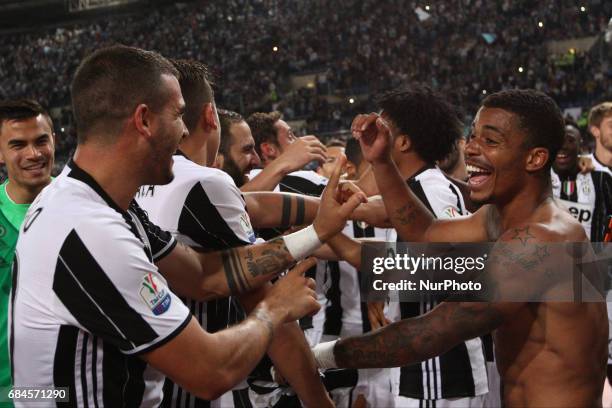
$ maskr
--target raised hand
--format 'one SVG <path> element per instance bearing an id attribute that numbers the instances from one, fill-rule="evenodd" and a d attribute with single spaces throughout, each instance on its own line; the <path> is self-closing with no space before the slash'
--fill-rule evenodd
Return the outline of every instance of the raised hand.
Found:
<path id="1" fill-rule="evenodd" d="M 363 156 L 365 160 L 371 163 L 382 162 L 387 162 L 391 160 L 392 137 L 391 132 L 387 123 L 379 114 L 375 113 L 357 115 L 353 120 L 351 128 L 352 134 L 355 139 L 359 140 Z"/>
<path id="2" fill-rule="evenodd" d="M 307 135 L 299 138 L 288 146 L 282 154 L 277 159 L 283 163 L 287 172 L 295 171 L 303 168 L 307 164 L 312 161 L 317 161 L 320 163 L 324 163 L 327 158 L 326 153 L 326 147 L 314 135 Z"/>
<path id="3" fill-rule="evenodd" d="M 342 230 L 353 211 L 359 204 L 367 202 L 367 198 L 363 192 L 358 192 L 351 195 L 346 202 L 340 203 L 337 198 L 341 196 L 338 191 L 338 187 L 340 176 L 346 157 L 342 156 L 337 162 L 330 179 L 322 195 L 317 215 L 313 223 L 316 232 L 321 241 L 325 241 Z"/>
<path id="4" fill-rule="evenodd" d="M 349 200 L 351 196 L 362 191 L 359 187 L 354 181 L 348 180 L 340 180 L 337 190 L 336 200 L 341 204 Z"/>
<path id="5" fill-rule="evenodd" d="M 587 156 L 579 156 L 578 163 L 578 167 L 581 173 L 586 174 L 591 172 L 596 169 L 595 168 L 594 166 L 591 158 Z"/>
<path id="6" fill-rule="evenodd" d="M 309 258 L 299 263 L 284 276 L 279 279 L 268 293 L 264 301 L 267 305 L 268 309 L 271 313 L 277 314 L 284 323 L 297 320 L 305 316 L 314 314 L 320 309 L 320 305 L 317 300 L 315 289 L 315 281 L 304 276 L 305 271 L 317 264 L 315 258 Z"/>

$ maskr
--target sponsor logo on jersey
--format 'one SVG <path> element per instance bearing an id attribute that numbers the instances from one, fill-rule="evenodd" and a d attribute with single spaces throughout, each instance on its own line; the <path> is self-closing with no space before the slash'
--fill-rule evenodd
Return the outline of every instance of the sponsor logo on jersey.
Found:
<path id="1" fill-rule="evenodd" d="M 256 237 L 253 229 L 250 222 L 250 219 L 247 213 L 244 213 L 240 215 L 239 223 L 243 231 L 246 235 L 251 243 L 253 243 L 256 241 Z"/>
<path id="2" fill-rule="evenodd" d="M 573 216 L 581 223 L 590 225 L 593 213 L 593 207 L 590 205 L 568 201 L 569 200 L 559 200 L 569 212 Z"/>
<path id="3" fill-rule="evenodd" d="M 171 297 L 167 288 L 163 285 L 159 279 L 155 277 L 152 273 L 149 273 L 143 277 L 140 292 L 140 296 L 156 316 L 164 313 L 169 309 L 171 302 Z"/>
<path id="4" fill-rule="evenodd" d="M 462 215 L 453 207 L 448 207 L 444 210 L 443 211 L 443 215 L 448 218 L 454 218 L 459 217 Z"/>

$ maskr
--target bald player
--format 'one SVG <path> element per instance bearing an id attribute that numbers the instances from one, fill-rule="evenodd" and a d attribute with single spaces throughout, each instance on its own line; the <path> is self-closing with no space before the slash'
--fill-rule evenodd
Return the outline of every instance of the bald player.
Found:
<path id="1" fill-rule="evenodd" d="M 360 140 L 365 159 L 372 163 L 374 173 L 388 213 L 400 237 L 409 242 L 497 242 L 487 266 L 489 275 L 503 280 L 504 284 L 495 288 L 498 296 L 521 292 L 530 298 L 551 296 L 560 287 L 541 270 L 548 266 L 551 257 L 546 255 L 534 259 L 534 243 L 588 242 L 588 238 L 579 223 L 552 199 L 550 168 L 564 137 L 563 119 L 554 101 L 544 94 L 531 90 L 507 90 L 488 96 L 476 116 L 466 153 L 472 199 L 485 205 L 470 217 L 437 221 L 404 182 L 390 156 L 391 136 L 385 120 L 376 114 L 358 116 L 353 123 L 353 135 Z M 506 302 L 487 303 L 465 302 L 443 302 L 426 315 L 394 323 L 372 333 L 321 344 L 315 348 L 315 356 L 321 367 L 388 367 L 412 364 L 443 352 L 462 341 L 493 331 L 496 348 L 496 359 L 503 383 L 502 396 L 505 406 L 562 406 L 575 407 L 600 406 L 607 356 L 607 329 L 606 308 L 604 303 Z M 512 252 L 503 251 L 501 243 L 512 244 Z M 515 278 L 519 277 L 533 279 L 528 283 Z"/>

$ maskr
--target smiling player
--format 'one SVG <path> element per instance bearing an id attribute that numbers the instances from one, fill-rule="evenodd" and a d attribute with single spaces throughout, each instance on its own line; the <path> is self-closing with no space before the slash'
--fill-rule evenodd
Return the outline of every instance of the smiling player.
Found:
<path id="1" fill-rule="evenodd" d="M 405 241 L 454 242 L 497 242 L 488 262 L 490 275 L 502 279 L 504 284 L 494 288 L 496 295 L 520 294 L 530 299 L 543 298 L 558 291 L 563 283 L 548 279 L 548 273 L 540 273 L 549 267 L 552 256 L 534 252 L 534 243 L 587 242 L 583 227 L 552 200 L 550 167 L 563 142 L 564 128 L 562 116 L 553 100 L 540 92 L 529 90 L 507 90 L 488 96 L 476 116 L 466 154 L 470 175 L 471 199 L 485 205 L 473 215 L 462 219 L 436 220 L 403 181 L 391 157 L 391 135 L 385 120 L 376 114 L 359 117 L 353 123 L 353 135 L 360 140 L 364 158 L 372 163 L 375 176 L 388 213 L 400 237 Z M 441 353 L 462 341 L 494 331 L 498 367 L 503 381 L 504 406 L 600 406 L 605 372 L 607 331 L 605 303 L 523 302 L 485 303 L 443 302 L 426 315 L 393 323 L 373 333 L 318 345 L 314 354 L 321 367 L 388 367 L 411 364 Z M 510 243 L 512 250 L 503 251 L 500 243 Z M 533 282 L 525 282 L 519 278 L 529 277 Z"/>

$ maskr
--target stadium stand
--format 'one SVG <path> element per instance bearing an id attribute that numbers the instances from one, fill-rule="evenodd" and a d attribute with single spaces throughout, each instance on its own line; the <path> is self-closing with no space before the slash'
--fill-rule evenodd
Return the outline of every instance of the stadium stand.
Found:
<path id="1" fill-rule="evenodd" d="M 585 107 L 612 93 L 612 69 L 609 64 L 609 44 L 604 44 L 603 35 L 612 7 L 610 2 L 591 1 L 580 7 L 575 1 L 493 1 L 469 0 L 437 2 L 430 6 L 409 5 L 402 1 L 349 0 L 313 1 L 277 0 L 232 0 L 205 2 L 181 2 L 170 6 L 151 2 L 128 15 L 100 16 L 80 22 L 70 21 L 45 28 L 34 27 L 22 32 L 0 32 L 0 99 L 30 96 L 50 108 L 58 127 L 58 169 L 62 165 L 74 144 L 68 85 L 78 62 L 92 50 L 111 43 L 122 43 L 158 51 L 169 57 L 192 58 L 206 62 L 216 74 L 218 105 L 247 114 L 256 111 L 280 110 L 288 120 L 301 120 L 303 130 L 320 135 L 346 128 L 355 113 L 365 111 L 373 106 L 370 96 L 408 81 L 420 81 L 440 90 L 467 112 L 472 112 L 487 93 L 508 88 L 534 88 L 552 95 L 561 107 Z M 587 39 L 561 54 L 555 52 L 554 41 Z"/>

